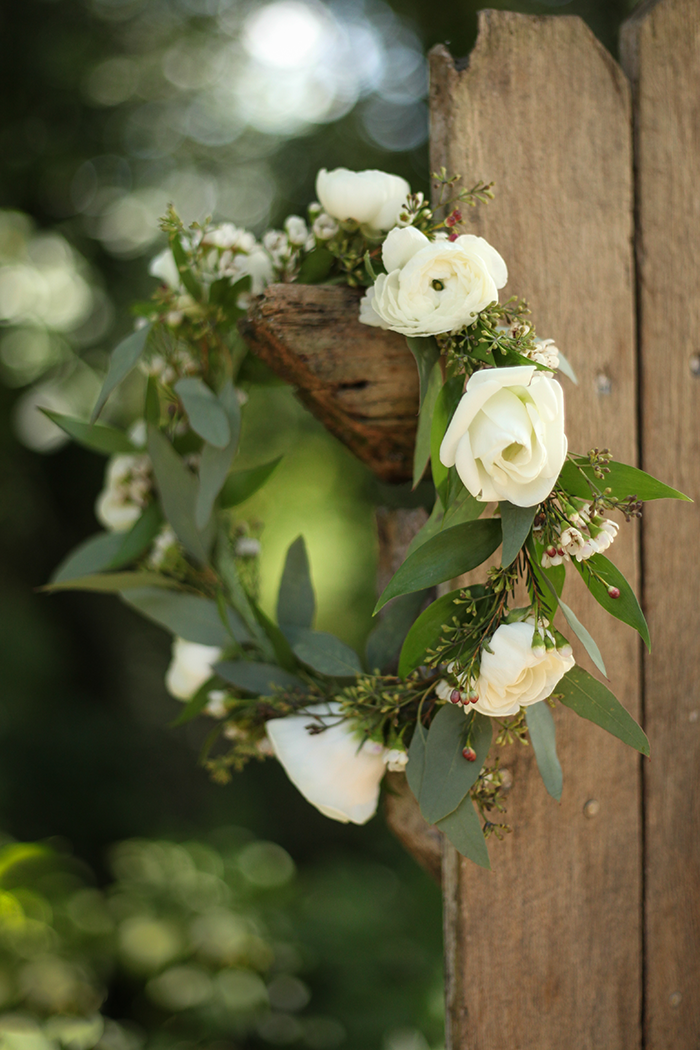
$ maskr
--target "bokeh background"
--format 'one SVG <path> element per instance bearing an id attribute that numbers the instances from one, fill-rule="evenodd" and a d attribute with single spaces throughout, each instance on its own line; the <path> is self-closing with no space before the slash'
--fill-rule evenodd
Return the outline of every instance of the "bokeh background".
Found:
<path id="1" fill-rule="evenodd" d="M 197 762 L 203 727 L 168 728 L 178 709 L 163 687 L 169 638 L 112 598 L 74 594 L 47 596 L 36 591 L 68 549 L 97 530 L 93 510 L 104 460 L 67 444 L 37 410 L 38 404 L 79 415 L 91 408 L 110 349 L 133 324 L 127 306 L 155 289 L 146 263 L 163 246 L 157 220 L 171 200 L 187 222 L 210 215 L 261 232 L 312 201 L 318 167 L 395 170 L 424 192 L 428 186 L 427 49 L 446 41 L 456 56 L 466 56 L 476 37 L 475 0 L 331 0 L 23 0 L 0 9 L 0 827 L 0 1040 L 10 1050 L 168 1047 L 229 1049 L 280 1045 L 353 1050 L 426 1050 L 442 1046 L 440 892 L 392 840 L 380 817 L 362 830 L 329 822 L 303 801 L 273 762 L 250 767 L 225 788 L 211 784 Z M 319 624 L 360 647 L 369 628 L 376 562 L 373 504 L 406 497 L 380 489 L 363 468 L 305 412 L 284 385 L 255 385 L 246 412 L 242 449 L 250 465 L 286 453 L 274 480 L 242 510 L 243 517 L 263 521 L 262 604 L 271 609 L 285 549 L 300 532 L 306 536 L 319 600 Z M 635 5 L 627 0 L 492 3 L 534 14 L 580 15 L 615 55 L 619 25 Z M 108 409 L 118 423 L 130 415 L 129 391 Z"/>

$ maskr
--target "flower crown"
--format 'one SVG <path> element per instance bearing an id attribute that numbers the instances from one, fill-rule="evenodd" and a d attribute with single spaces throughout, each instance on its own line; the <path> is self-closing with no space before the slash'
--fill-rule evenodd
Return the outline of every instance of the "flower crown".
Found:
<path id="1" fill-rule="evenodd" d="M 150 272 L 162 282 L 150 302 L 137 305 L 137 329 L 116 348 L 90 423 L 49 413 L 75 440 L 110 457 L 96 513 L 105 530 L 81 545 L 58 568 L 48 588 L 111 591 L 175 636 L 166 688 L 185 704 L 176 725 L 202 714 L 211 717 L 227 750 L 204 757 L 212 776 L 221 783 L 250 759 L 274 754 L 305 797 L 330 818 L 362 824 L 374 814 L 385 770 L 404 771 L 425 819 L 442 830 L 462 854 L 488 867 L 485 838 L 511 829 L 500 820 L 507 785 L 497 748 L 515 740 L 532 745 L 546 790 L 558 800 L 563 789 L 551 708 L 561 703 L 646 755 L 650 749 L 643 731 L 601 681 L 576 664 L 570 642 L 554 624 L 558 613 L 603 677 L 606 672 L 600 648 L 561 596 L 567 571 L 574 570 L 604 609 L 649 639 L 644 615 L 628 582 L 605 554 L 620 530 L 610 513 L 637 518 L 644 500 L 687 497 L 633 467 L 615 462 L 607 448 L 576 455 L 568 450 L 561 374 L 576 382 L 571 367 L 551 339 L 538 339 L 523 300 L 498 300 L 508 276 L 506 263 L 492 244 L 463 230 L 462 210 L 493 197 L 489 183 L 463 189 L 443 171 L 434 176 L 437 203 L 432 207 L 395 174 L 339 170 L 319 172 L 307 221 L 296 215 L 261 240 L 229 223 L 183 226 L 172 208 L 162 222 L 170 246 L 152 261 Z M 413 467 L 414 487 L 430 465 L 435 495 L 432 511 L 374 610 L 390 604 L 370 636 L 365 663 L 334 635 L 314 630 L 315 599 L 303 537 L 289 547 L 279 590 L 276 624 L 261 610 L 257 595 L 258 535 L 236 510 L 271 477 L 278 459 L 244 471 L 234 468 L 245 402 L 241 371 L 248 350 L 236 328 L 253 297 L 271 281 L 363 286 L 359 321 L 405 335 L 420 376 L 420 406 Z M 144 412 L 127 433 L 95 421 L 109 397 L 138 364 L 145 374 Z M 479 583 L 445 586 L 491 560 Z"/>

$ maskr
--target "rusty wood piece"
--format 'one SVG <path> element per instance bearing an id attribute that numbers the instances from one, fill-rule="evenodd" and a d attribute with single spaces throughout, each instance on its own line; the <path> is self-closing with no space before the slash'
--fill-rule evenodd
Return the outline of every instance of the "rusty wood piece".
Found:
<path id="1" fill-rule="evenodd" d="M 418 408 L 418 381 L 415 363 L 403 336 L 359 323 L 359 301 L 362 290 L 339 286 L 280 284 L 271 286 L 251 304 L 247 320 L 240 322 L 240 330 L 253 351 L 277 374 L 297 387 L 298 396 L 321 422 L 384 481 L 404 481 L 411 477 Z"/>
<path id="2" fill-rule="evenodd" d="M 700 161 L 700 6 L 696 0 L 665 0 L 659 4 L 643 3 L 623 29 L 623 62 L 633 82 L 636 126 L 637 228 L 641 410 L 644 423 L 641 433 L 642 468 L 691 495 L 696 505 L 666 501 L 645 506 L 643 524 L 644 603 L 653 641 L 653 653 L 644 655 L 645 719 L 653 761 L 644 764 L 645 824 L 645 1050 L 697 1050 L 700 1033 L 700 817 L 696 799 L 700 775 L 700 654 L 697 643 L 700 578 L 697 551 L 700 528 L 700 307 L 700 197 L 697 190 Z"/>
<path id="3" fill-rule="evenodd" d="M 442 849 L 442 841 L 444 837 L 435 826 L 429 826 L 422 816 L 417 802 L 403 773 L 387 773 L 384 797 L 384 812 L 388 827 L 406 849 L 437 883 L 441 883 Z"/>
<path id="4" fill-rule="evenodd" d="M 444 47 L 431 53 L 432 171 L 443 165 L 470 185 L 477 179 L 495 180 L 496 201 L 467 213 L 468 230 L 487 238 L 506 258 L 511 278 L 502 295 L 519 294 L 528 297 L 540 337 L 553 336 L 579 375 L 578 388 L 564 380 L 570 449 L 584 452 L 593 444 L 610 447 L 621 461 L 636 462 L 634 298 L 633 294 L 631 112 L 628 82 L 621 70 L 580 19 L 571 16 L 533 17 L 498 11 L 481 11 L 479 37 L 467 67 L 459 71 Z M 637 755 L 597 728 L 562 708 L 555 713 L 565 789 L 559 805 L 544 792 L 530 748 L 508 749 L 502 760 L 514 779 L 506 819 L 515 830 L 501 842 L 490 840 L 491 874 L 447 852 L 444 878 L 450 1050 L 493 1050 L 494 1045 L 520 1050 L 639 1050 L 641 969 L 640 775 Z M 638 717 L 639 647 L 635 634 L 599 608 L 576 578 L 567 583 L 566 599 L 602 647 L 616 696 Z M 635 528 L 624 525 L 611 554 L 634 587 L 638 581 Z M 576 658 L 592 669 L 579 648 Z"/>

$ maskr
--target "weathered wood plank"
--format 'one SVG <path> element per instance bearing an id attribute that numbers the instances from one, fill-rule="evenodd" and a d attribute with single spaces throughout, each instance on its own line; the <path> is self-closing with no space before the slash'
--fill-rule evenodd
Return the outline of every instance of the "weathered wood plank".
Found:
<path id="1" fill-rule="evenodd" d="M 384 481 L 402 481 L 411 478 L 418 405 L 418 378 L 414 360 L 401 335 L 360 324 L 358 306 L 361 290 L 343 287 L 280 284 L 270 286 L 252 303 L 248 319 L 240 323 L 241 332 L 253 351 L 277 374 L 297 387 L 298 396 L 332 433 L 341 440 Z"/>
<path id="2" fill-rule="evenodd" d="M 505 292 L 528 296 L 540 336 L 553 336 L 578 373 L 580 387 L 565 386 L 571 450 L 607 445 L 624 461 L 635 462 L 635 360 L 632 255 L 632 174 L 629 88 L 620 69 L 578 17 L 528 17 L 489 10 L 481 13 L 478 41 L 467 66 L 459 72 L 444 47 L 431 53 L 432 170 L 442 165 L 467 180 L 496 180 L 496 202 L 478 210 L 469 228 L 491 241 L 507 260 L 511 277 Z M 493 875 L 448 855 L 444 866 L 449 1042 L 451 1050 L 562 1050 L 638 1050 L 640 1045 L 641 911 L 639 763 L 635 755 L 597 729 L 563 710 L 557 717 L 559 750 L 565 775 L 563 800 L 559 806 L 544 793 L 531 753 L 522 749 L 505 760 L 514 778 L 507 817 L 515 832 L 491 848 Z M 570 585 L 569 601 L 602 646 L 615 693 L 638 716 L 638 643 L 632 632 L 597 608 L 583 589 Z M 634 527 L 625 527 L 612 555 L 634 585 L 638 579 Z"/>
<path id="3" fill-rule="evenodd" d="M 660 3 L 643 4 L 623 29 L 623 62 L 633 82 L 635 100 L 640 367 L 642 467 L 688 493 L 697 504 L 665 503 L 647 507 L 643 522 L 644 603 L 655 649 L 644 659 L 645 717 L 654 760 L 645 766 L 645 1049 L 650 1050 L 697 1050 L 700 1033 L 700 816 L 696 798 L 700 776 L 700 650 L 698 646 L 700 499 L 700 241 L 700 4 L 695 0 L 664 0 Z"/>

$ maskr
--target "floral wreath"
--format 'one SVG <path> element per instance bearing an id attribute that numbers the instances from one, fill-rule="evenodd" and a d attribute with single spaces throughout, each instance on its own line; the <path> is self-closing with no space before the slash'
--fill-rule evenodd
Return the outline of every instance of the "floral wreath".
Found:
<path id="1" fill-rule="evenodd" d="M 116 348 L 90 423 L 46 412 L 74 440 L 111 457 L 95 513 L 106 530 L 83 543 L 59 566 L 48 588 L 110 591 L 175 635 L 166 688 L 186 704 L 175 725 L 204 714 L 217 720 L 202 759 L 216 781 L 225 782 L 250 759 L 274 754 L 307 800 L 332 819 L 362 824 L 375 813 L 385 770 L 404 771 L 425 819 L 442 830 L 461 854 L 488 868 L 487 836 L 511 830 L 502 821 L 506 780 L 497 747 L 516 740 L 532 746 L 546 790 L 559 800 L 563 785 L 551 709 L 559 702 L 648 756 L 650 747 L 643 731 L 603 683 L 576 664 L 568 639 L 553 625 L 557 610 L 603 676 L 606 670 L 598 645 L 561 597 L 567 570 L 574 568 L 598 603 L 649 641 L 648 628 L 633 589 L 605 553 L 619 532 L 610 512 L 639 518 L 643 501 L 685 496 L 598 447 L 583 456 L 568 452 L 560 374 L 576 378 L 552 339 L 538 339 L 523 300 L 498 301 L 508 275 L 505 261 L 485 239 L 461 231 L 462 209 L 493 197 L 490 183 L 459 190 L 457 176 L 434 175 L 438 204 L 433 208 L 401 178 L 380 171 L 320 171 L 307 221 L 295 215 L 261 240 L 229 223 L 184 226 L 171 208 L 162 223 L 170 246 L 151 262 L 150 272 L 162 282 L 151 302 L 136 305 L 137 329 Z M 369 637 L 367 662 L 332 634 L 313 630 L 315 599 L 303 537 L 288 549 L 273 623 L 257 602 L 258 537 L 235 511 L 269 479 L 279 460 L 241 471 L 234 468 L 246 395 L 237 386 L 248 350 L 236 327 L 251 301 L 271 281 L 364 286 L 359 320 L 406 335 L 420 378 L 420 404 L 413 473 L 416 485 L 431 464 L 435 506 L 376 606 L 391 604 Z M 95 422 L 108 398 L 138 364 L 147 374 L 143 415 L 127 432 Z M 483 582 L 436 595 L 433 589 L 484 564 L 501 547 L 500 563 L 486 570 Z M 217 739 L 228 747 L 214 755 Z"/>

